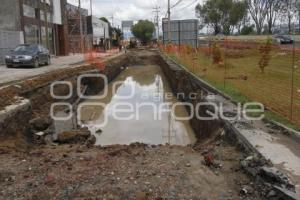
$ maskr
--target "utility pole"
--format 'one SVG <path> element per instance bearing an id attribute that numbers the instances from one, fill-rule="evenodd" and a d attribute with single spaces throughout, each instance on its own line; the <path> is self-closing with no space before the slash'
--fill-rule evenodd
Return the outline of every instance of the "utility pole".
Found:
<path id="1" fill-rule="evenodd" d="M 157 6 L 153 8 L 155 10 L 152 12 L 156 13 L 155 20 L 155 21 L 157 28 L 157 42 L 159 42 L 159 32 L 160 34 L 159 27 L 160 29 L 159 22 L 159 17 L 160 19 L 159 15 L 160 11 L 159 12 L 160 7 Z"/>
<path id="2" fill-rule="evenodd" d="M 92 0 L 90 0 L 90 14 L 92 17 L 93 13 L 93 5 L 92 7 L 93 3 L 92 5 Z"/>
<path id="3" fill-rule="evenodd" d="M 170 4 L 170 0 L 168 0 L 168 40 L 170 44 L 171 42 L 171 11 Z"/>
<path id="4" fill-rule="evenodd" d="M 83 29 L 82 24 L 83 26 L 82 20 L 81 5 L 81 0 L 79 0 L 78 12 L 79 14 L 80 28 L 80 40 L 81 48 L 81 52 L 84 53 L 84 49 L 83 36 Z"/>
<path id="5" fill-rule="evenodd" d="M 111 20 L 111 24 L 113 28 L 114 26 L 114 15 L 112 13 Z"/>
<path id="6" fill-rule="evenodd" d="M 47 20 L 48 16 L 48 11 L 47 7 L 46 2 L 47 1 L 43 0 L 43 4 L 44 16 L 46 27 L 45 25 L 46 39 L 46 46 L 48 50 L 49 48 L 49 42 L 48 27 L 48 18 Z"/>

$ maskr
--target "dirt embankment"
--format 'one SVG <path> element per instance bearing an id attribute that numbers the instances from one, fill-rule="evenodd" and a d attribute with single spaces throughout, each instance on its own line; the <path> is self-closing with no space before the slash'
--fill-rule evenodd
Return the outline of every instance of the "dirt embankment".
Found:
<path id="1" fill-rule="evenodd" d="M 99 73 L 106 74 L 109 80 L 111 80 L 121 72 L 121 68 L 127 64 L 129 55 L 122 55 L 115 58 L 108 60 L 105 62 L 95 62 L 98 64 L 93 64 L 59 70 L 17 83 L 0 89 L 0 111 L 6 109 L 6 113 L 8 106 L 16 104 L 20 101 L 19 97 L 27 99 L 30 101 L 30 105 L 26 111 L 20 111 L 11 116 L 4 114 L 4 121 L 0 120 L 0 147 L 16 148 L 19 150 L 25 150 L 31 147 L 31 142 L 33 138 L 33 134 L 42 131 L 48 132 L 51 124 L 46 122 L 51 121 L 50 114 L 51 103 L 64 101 L 73 104 L 78 98 L 77 89 L 76 91 L 77 83 L 77 77 L 82 74 L 89 73 Z M 73 92 L 70 99 L 65 100 L 57 100 L 52 97 L 50 91 L 50 85 L 56 81 L 67 81 L 71 83 L 73 87 Z M 65 95 L 69 93 L 69 88 L 64 85 L 58 85 L 55 89 L 55 95 Z M 101 84 L 96 84 L 97 80 L 95 84 L 87 82 L 92 85 L 90 88 L 96 92 L 101 90 Z M 48 126 L 36 128 L 37 124 L 38 123 L 48 124 Z M 30 123 L 35 121 L 36 123 Z"/>
<path id="2" fill-rule="evenodd" d="M 140 144 L 135 144 L 128 146 L 95 147 L 89 148 L 77 145 L 47 146 L 36 148 L 27 153 L 7 152 L 0 150 L 1 169 L 0 174 L 0 195 L 5 199 L 36 199 L 40 200 L 57 199 L 131 199 L 135 200 L 154 199 L 238 199 L 261 199 L 267 192 L 258 184 L 244 173 L 239 163 L 243 155 L 224 141 L 219 140 L 209 144 L 198 146 L 194 148 L 188 147 L 166 146 L 151 146 Z M 210 160 L 205 155 L 209 155 L 214 160 Z"/>

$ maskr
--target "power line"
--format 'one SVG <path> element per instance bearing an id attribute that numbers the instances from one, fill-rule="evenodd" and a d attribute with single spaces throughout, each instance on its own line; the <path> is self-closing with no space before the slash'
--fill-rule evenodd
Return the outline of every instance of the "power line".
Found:
<path id="1" fill-rule="evenodd" d="M 185 9 L 188 8 L 194 4 L 198 2 L 198 0 L 193 1 L 191 4 L 190 4 L 184 7 L 179 9 L 180 10 L 176 10 L 177 12 Z"/>
<path id="2" fill-rule="evenodd" d="M 183 0 L 179 0 L 172 6 L 170 7 L 173 8 L 180 4 Z"/>

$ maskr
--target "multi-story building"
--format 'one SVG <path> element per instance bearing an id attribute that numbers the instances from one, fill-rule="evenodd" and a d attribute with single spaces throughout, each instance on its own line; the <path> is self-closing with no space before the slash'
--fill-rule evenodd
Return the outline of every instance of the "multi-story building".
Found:
<path id="1" fill-rule="evenodd" d="M 0 44 L 0 48 L 13 48 L 14 46 L 8 44 L 27 43 L 37 43 L 42 44 L 49 49 L 52 54 L 57 55 L 64 55 L 68 54 L 68 50 L 66 42 L 67 40 L 67 35 L 66 31 L 67 29 L 64 16 L 66 0 L 2 0 L 0 8 L 0 32 L 6 33 L 9 32 L 13 33 L 14 37 L 9 37 L 7 33 L 0 36 L 8 38 L 0 38 L 0 40 L 5 40 L 7 41 L 6 44 Z M 11 42 L 6 40 L 12 40 Z"/>
<path id="2" fill-rule="evenodd" d="M 92 42 L 93 48 L 101 47 L 106 50 L 109 49 L 110 49 L 111 44 L 110 43 L 111 35 L 110 37 L 109 25 L 108 23 L 94 16 L 88 16 L 87 20 L 88 24 L 88 34 L 90 37 Z"/>

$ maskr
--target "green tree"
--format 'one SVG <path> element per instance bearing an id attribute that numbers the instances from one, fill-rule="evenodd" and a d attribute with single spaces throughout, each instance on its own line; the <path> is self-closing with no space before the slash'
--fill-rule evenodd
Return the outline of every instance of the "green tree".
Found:
<path id="1" fill-rule="evenodd" d="M 247 5 L 245 1 L 245 0 L 240 1 L 232 0 L 208 0 L 202 5 L 198 4 L 196 7 L 196 13 L 197 15 L 205 25 L 207 25 L 211 26 L 214 30 L 215 34 L 222 33 L 226 34 L 230 34 L 235 26 L 241 21 L 242 21 L 244 17 L 247 13 Z"/>
<path id="2" fill-rule="evenodd" d="M 146 20 L 139 20 L 139 22 L 132 27 L 131 30 L 134 36 L 140 40 L 141 40 L 142 44 L 146 44 L 152 39 L 155 28 L 154 24 L 150 21 Z"/>
<path id="3" fill-rule="evenodd" d="M 256 33 L 255 32 L 254 28 L 255 30 L 255 26 L 254 25 L 246 26 L 248 25 L 244 26 L 241 30 L 241 35 L 248 35 Z"/>
<path id="4" fill-rule="evenodd" d="M 267 0 L 247 0 L 247 4 L 248 10 L 254 23 L 255 23 L 256 29 L 257 34 L 261 34 L 263 29 L 268 12 L 269 5 L 269 1 Z"/>

